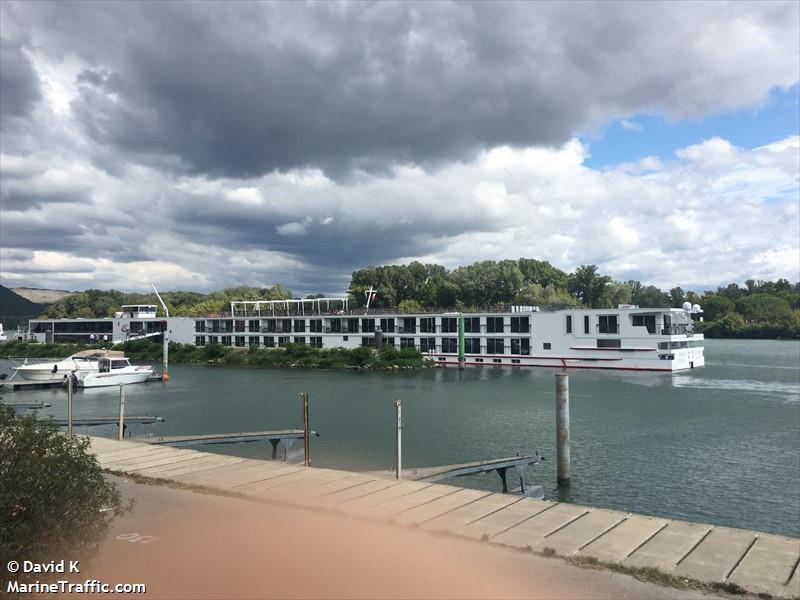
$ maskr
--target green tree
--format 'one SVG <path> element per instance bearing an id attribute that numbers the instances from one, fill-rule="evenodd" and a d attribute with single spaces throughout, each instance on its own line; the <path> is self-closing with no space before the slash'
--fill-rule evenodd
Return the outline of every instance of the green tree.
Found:
<path id="1" fill-rule="evenodd" d="M 669 297 L 658 288 L 656 286 L 648 285 L 640 288 L 637 293 L 632 295 L 632 299 L 633 303 L 641 307 L 652 308 L 668 307 L 670 303 Z"/>
<path id="2" fill-rule="evenodd" d="M 735 306 L 734 302 L 725 296 L 713 295 L 704 300 L 703 306 L 704 318 L 710 321 L 715 321 L 724 315 L 734 312 Z"/>
<path id="3" fill-rule="evenodd" d="M 752 322 L 776 324 L 789 322 L 791 318 L 791 307 L 783 298 L 763 293 L 759 293 L 742 297 L 735 304 L 736 310 L 746 321 Z"/>
<path id="4" fill-rule="evenodd" d="M 672 307 L 681 307 L 683 303 L 687 301 L 686 295 L 681 287 L 672 287 L 669 292 L 669 297 L 670 303 Z"/>
<path id="5" fill-rule="evenodd" d="M 582 304 L 594 308 L 602 308 L 608 301 L 608 288 L 612 278 L 608 276 L 597 274 L 598 267 L 594 265 L 582 265 L 576 269 L 574 273 L 569 276 L 568 286 L 569 292 Z"/>

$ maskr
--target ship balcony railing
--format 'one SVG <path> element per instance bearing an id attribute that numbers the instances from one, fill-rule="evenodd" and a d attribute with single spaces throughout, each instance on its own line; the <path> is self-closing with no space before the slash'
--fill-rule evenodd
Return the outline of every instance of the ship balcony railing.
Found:
<path id="1" fill-rule="evenodd" d="M 689 337 L 694 336 L 694 331 L 689 329 L 684 325 L 676 325 L 668 327 L 662 328 L 661 333 L 663 335 L 685 335 Z"/>

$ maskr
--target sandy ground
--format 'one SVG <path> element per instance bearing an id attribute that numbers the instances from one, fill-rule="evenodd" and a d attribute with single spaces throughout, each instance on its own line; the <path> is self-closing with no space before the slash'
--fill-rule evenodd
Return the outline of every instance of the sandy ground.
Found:
<path id="1" fill-rule="evenodd" d="M 335 515 L 203 494 L 161 486 L 142 485 L 115 476 L 126 498 L 135 498 L 134 511 L 116 520 L 94 563 L 81 565 L 81 575 L 70 575 L 71 582 L 94 578 L 109 583 L 146 583 L 146 598 L 538 598 L 615 599 L 716 598 L 720 596 L 650 585 L 616 573 L 577 568 L 557 558 L 546 558 L 477 542 L 429 534 L 418 530 L 368 522 Z"/>

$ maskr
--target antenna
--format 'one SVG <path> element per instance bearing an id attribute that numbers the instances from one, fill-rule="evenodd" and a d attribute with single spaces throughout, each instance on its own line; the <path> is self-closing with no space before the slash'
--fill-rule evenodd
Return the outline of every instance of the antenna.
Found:
<path id="1" fill-rule="evenodd" d="M 169 313 L 168 309 L 166 305 L 163 301 L 156 288 L 154 284 L 151 284 L 158 299 L 164 311 L 167 318 L 169 318 Z"/>

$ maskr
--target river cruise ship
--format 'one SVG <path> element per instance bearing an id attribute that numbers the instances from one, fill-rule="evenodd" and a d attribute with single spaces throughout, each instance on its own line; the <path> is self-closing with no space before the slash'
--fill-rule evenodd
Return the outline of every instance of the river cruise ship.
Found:
<path id="1" fill-rule="evenodd" d="M 245 350 L 251 348 L 277 348 L 293 343 L 318 348 L 344 348 L 393 346 L 397 348 L 414 347 L 442 366 L 457 366 L 460 358 L 468 366 L 545 367 L 677 371 L 704 366 L 703 335 L 694 332 L 694 322 L 703 315 L 699 306 L 686 304 L 681 308 L 642 308 L 632 305 L 621 305 L 615 309 L 543 308 L 527 306 L 508 306 L 457 312 L 421 312 L 408 314 L 382 309 L 349 309 L 347 298 L 318 298 L 300 300 L 231 302 L 230 312 L 200 317 L 158 317 L 156 305 L 126 306 L 113 317 L 98 319 L 38 319 L 29 322 L 29 339 L 45 342 L 118 342 L 167 333 L 170 341 L 198 346 L 217 344 Z"/>

